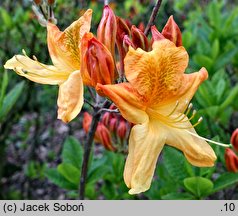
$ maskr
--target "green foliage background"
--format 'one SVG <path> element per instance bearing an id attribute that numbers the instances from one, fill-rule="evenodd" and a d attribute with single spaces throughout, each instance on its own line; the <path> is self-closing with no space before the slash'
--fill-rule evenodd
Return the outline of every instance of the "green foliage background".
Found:
<path id="1" fill-rule="evenodd" d="M 12 71 L 6 72 L 2 66 L 0 66 L 0 73 L 0 199 L 77 199 L 80 174 L 85 136 L 82 132 L 82 115 L 67 126 L 56 120 L 56 111 L 57 87 L 37 84 L 21 78 Z M 197 128 L 198 133 L 212 139 L 228 143 L 233 130 L 238 127 L 238 6 L 232 1 L 225 0 L 221 1 L 217 0 L 208 1 L 184 0 L 180 1 L 164 0 L 156 20 L 157 27 L 160 31 L 171 14 L 174 18 L 183 32 L 183 43 L 190 56 L 188 73 L 199 70 L 203 65 L 209 72 L 209 79 L 201 85 L 193 100 L 194 105 L 204 120 Z M 123 175 L 124 163 L 126 155 L 107 151 L 99 146 L 95 146 L 94 153 L 91 158 L 86 190 L 86 198 L 91 199 L 238 199 L 238 174 L 227 172 L 224 159 L 224 148 L 213 146 L 219 158 L 214 168 L 199 168 L 191 166 L 186 160 L 182 153 L 170 147 L 165 147 L 159 159 L 151 189 L 145 193 L 137 196 L 130 196 L 123 181 Z M 46 29 L 40 26 L 31 9 L 31 1 L 13 1 L 7 0 L 0 3 L 0 65 L 4 64 L 9 58 L 25 49 L 29 56 L 36 55 L 41 62 L 50 63 L 46 40 Z M 69 1 L 57 0 L 54 10 L 60 29 L 67 27 L 72 21 L 77 19 L 84 10 L 89 7 L 94 9 L 92 31 L 95 32 L 101 17 L 103 6 L 103 1 Z M 130 0 L 120 0 L 111 2 L 111 6 L 117 15 L 126 18 L 135 25 L 142 23 L 146 25 L 153 7 L 153 1 L 147 0 L 134 1 Z M 87 92 L 86 98 L 91 99 Z M 90 109 L 85 105 L 84 110 Z"/>

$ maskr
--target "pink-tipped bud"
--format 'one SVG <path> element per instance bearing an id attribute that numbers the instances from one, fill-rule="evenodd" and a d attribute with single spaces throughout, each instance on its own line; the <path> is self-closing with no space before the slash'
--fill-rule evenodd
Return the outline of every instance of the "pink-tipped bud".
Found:
<path id="1" fill-rule="evenodd" d="M 129 37 L 128 35 L 125 35 L 123 41 L 123 47 L 126 52 L 128 52 L 130 46 L 134 48 L 135 49 L 137 48 L 135 46 Z"/>
<path id="2" fill-rule="evenodd" d="M 117 129 L 117 134 L 121 139 L 125 138 L 127 131 L 127 126 L 125 121 L 120 121 Z"/>
<path id="3" fill-rule="evenodd" d="M 117 25 L 116 16 L 115 16 L 113 11 L 112 10 L 107 4 L 104 8 L 101 20 L 99 26 L 98 25 L 97 36 L 98 40 L 106 46 L 111 53 L 114 58 L 115 52 L 116 35 L 117 29 Z"/>
<path id="4" fill-rule="evenodd" d="M 238 128 L 232 133 L 231 140 L 230 141 L 237 153 L 238 151 Z"/>
<path id="5" fill-rule="evenodd" d="M 117 127 L 117 118 L 112 118 L 111 120 L 110 118 L 109 127 L 109 128 L 111 132 L 115 132 Z"/>
<path id="6" fill-rule="evenodd" d="M 152 39 L 152 45 L 154 41 L 158 41 L 166 38 L 160 33 L 156 27 L 157 26 L 153 26 L 151 27 Z"/>
<path id="7" fill-rule="evenodd" d="M 133 25 L 131 29 L 132 39 L 132 41 L 135 47 L 138 48 L 138 47 L 146 51 L 148 51 L 149 47 L 148 39 L 147 38 L 143 32 L 135 26 Z"/>
<path id="8" fill-rule="evenodd" d="M 173 18 L 173 16 L 170 16 L 167 22 L 162 31 L 163 36 L 173 42 L 177 47 L 182 46 L 182 35 L 180 29 L 176 23 Z"/>
<path id="9" fill-rule="evenodd" d="M 94 87 L 99 83 L 104 85 L 108 84 L 112 84 L 114 81 L 114 61 L 111 54 L 107 48 L 100 42 L 90 33 L 86 33 L 83 37 L 81 43 L 81 51 L 82 49 L 81 56 L 81 73 L 83 80 L 86 85 L 90 85 Z"/>
<path id="10" fill-rule="evenodd" d="M 228 148 L 226 148 L 225 153 L 225 159 L 227 170 L 231 172 L 238 172 L 238 159 L 237 155 L 233 152 L 234 151 Z"/>

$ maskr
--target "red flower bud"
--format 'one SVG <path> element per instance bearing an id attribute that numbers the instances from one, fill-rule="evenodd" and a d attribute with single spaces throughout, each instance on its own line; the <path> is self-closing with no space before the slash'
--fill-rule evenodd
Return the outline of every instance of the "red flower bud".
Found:
<path id="1" fill-rule="evenodd" d="M 110 117 L 110 113 L 108 112 L 104 113 L 104 114 L 102 118 L 102 122 L 106 127 L 109 123 Z"/>
<path id="2" fill-rule="evenodd" d="M 122 120 L 122 122 L 121 120 L 117 129 L 117 134 L 121 139 L 125 138 L 127 130 L 127 127 L 126 122 Z"/>
<path id="3" fill-rule="evenodd" d="M 233 152 L 234 151 L 228 148 L 226 148 L 225 153 L 225 159 L 227 170 L 231 172 L 238 172 L 238 159 L 237 155 Z"/>
<path id="4" fill-rule="evenodd" d="M 114 151 L 115 149 L 112 145 L 111 136 L 109 131 L 103 124 L 99 123 L 99 124 L 96 131 L 96 137 L 98 138 L 98 142 L 102 144 L 105 148 L 111 151 Z"/>
<path id="5" fill-rule="evenodd" d="M 83 128 L 86 133 L 88 133 L 92 119 L 92 117 L 88 112 L 84 112 L 83 117 Z"/>
<path id="6" fill-rule="evenodd" d="M 90 85 L 94 87 L 95 87 L 97 83 L 104 84 L 102 85 L 111 84 L 114 82 L 114 61 L 111 54 L 105 46 L 100 42 L 90 33 L 86 33 L 83 37 L 81 43 L 81 72 L 83 80 L 86 85 Z"/>
<path id="7" fill-rule="evenodd" d="M 236 151 L 238 152 L 238 128 L 232 133 L 231 140 L 230 141 Z"/>
<path id="8" fill-rule="evenodd" d="M 130 46 L 134 48 L 135 50 L 136 48 L 131 40 L 128 36 L 129 35 L 125 35 L 123 41 L 123 47 L 126 53 L 127 52 L 128 52 Z"/>
<path id="9" fill-rule="evenodd" d="M 148 39 L 147 38 L 143 32 L 135 26 L 133 25 L 131 29 L 132 39 L 132 41 L 135 47 L 138 48 L 138 47 L 146 51 L 148 51 L 149 47 Z"/>
<path id="10" fill-rule="evenodd" d="M 117 123 L 117 118 L 112 118 L 111 120 L 110 118 L 109 127 L 110 131 L 112 132 L 116 131 L 117 125 L 118 121 Z"/>
<path id="11" fill-rule="evenodd" d="M 114 58 L 115 52 L 115 44 L 116 40 L 117 24 L 116 17 L 114 14 L 114 13 L 108 5 L 107 4 L 104 8 L 101 20 L 99 26 L 98 25 L 97 36 L 98 40 L 106 46 L 111 53 Z"/>
<path id="12" fill-rule="evenodd" d="M 166 38 L 173 42 L 177 47 L 180 46 L 182 46 L 182 35 L 180 29 L 176 23 L 173 18 L 173 16 L 170 16 L 167 22 L 162 31 L 162 35 Z"/>

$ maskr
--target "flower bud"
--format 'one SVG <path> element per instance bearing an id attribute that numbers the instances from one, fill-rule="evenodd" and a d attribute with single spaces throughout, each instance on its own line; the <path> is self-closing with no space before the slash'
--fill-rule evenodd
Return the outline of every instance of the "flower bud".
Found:
<path id="1" fill-rule="evenodd" d="M 123 47 L 126 52 L 128 52 L 130 46 L 134 48 L 135 50 L 136 48 L 131 40 L 128 36 L 129 35 L 125 35 L 123 41 Z"/>
<path id="2" fill-rule="evenodd" d="M 130 37 L 131 33 L 129 28 L 125 21 L 119 17 L 116 17 L 117 25 L 116 42 L 120 58 L 120 70 L 123 71 L 124 71 L 124 61 L 123 61 L 126 55 L 126 52 L 128 52 L 124 49 L 123 44 L 124 36 L 127 35 Z"/>
<path id="3" fill-rule="evenodd" d="M 238 151 L 238 128 L 232 133 L 231 140 L 230 141 L 237 153 Z"/>
<path id="4" fill-rule="evenodd" d="M 117 127 L 117 118 L 112 118 L 111 120 L 110 118 L 109 127 L 109 128 L 111 132 L 115 132 Z"/>
<path id="5" fill-rule="evenodd" d="M 226 148 L 225 153 L 225 159 L 227 170 L 231 172 L 238 172 L 238 159 L 237 155 L 233 152 L 234 151 L 228 148 Z"/>
<path id="6" fill-rule="evenodd" d="M 146 51 L 148 51 L 149 47 L 148 39 L 147 38 L 143 32 L 135 26 L 133 25 L 131 29 L 132 39 L 132 41 L 135 47 L 138 48 L 138 47 Z"/>
<path id="7" fill-rule="evenodd" d="M 104 8 L 101 20 L 99 26 L 98 25 L 97 36 L 98 40 L 106 46 L 111 53 L 114 58 L 115 55 L 115 47 L 116 39 L 117 25 L 116 18 L 113 11 L 111 9 L 107 4 Z"/>
<path id="8" fill-rule="evenodd" d="M 94 87 L 95 87 L 97 83 L 99 83 L 104 85 L 108 84 L 112 84 L 114 81 L 114 61 L 111 54 L 107 48 L 100 42 L 90 33 L 86 33 L 83 37 L 81 43 L 81 72 L 83 80 L 86 85 L 90 85 Z"/>
<path id="9" fill-rule="evenodd" d="M 100 122 L 97 128 L 96 135 L 98 139 L 99 143 L 100 143 L 107 149 L 111 151 L 114 151 L 115 149 L 112 145 L 111 136 L 109 130 L 102 124 Z"/>
<path id="10" fill-rule="evenodd" d="M 106 127 L 109 123 L 110 117 L 110 113 L 108 112 L 104 113 L 104 115 L 102 117 L 102 122 Z"/>
<path id="11" fill-rule="evenodd" d="M 42 2 L 42 0 L 34 0 L 34 2 L 36 5 L 40 5 Z"/>
<path id="12" fill-rule="evenodd" d="M 157 26 L 153 26 L 151 27 L 152 39 L 152 45 L 154 41 L 158 41 L 166 38 L 160 33 L 156 27 Z"/>
<path id="13" fill-rule="evenodd" d="M 117 134 L 121 139 L 125 138 L 127 130 L 127 126 L 125 121 L 123 120 L 121 120 L 117 129 Z"/>
<path id="14" fill-rule="evenodd" d="M 88 112 L 84 112 L 83 117 L 83 128 L 86 133 L 88 133 L 92 119 L 92 117 Z"/>
<path id="15" fill-rule="evenodd" d="M 53 5 L 55 1 L 56 0 L 47 0 L 47 1 L 49 5 Z"/>
<path id="16" fill-rule="evenodd" d="M 176 23 L 173 18 L 173 16 L 170 16 L 167 22 L 162 31 L 162 35 L 166 38 L 173 42 L 177 47 L 180 46 L 182 46 L 182 35 L 180 29 Z"/>

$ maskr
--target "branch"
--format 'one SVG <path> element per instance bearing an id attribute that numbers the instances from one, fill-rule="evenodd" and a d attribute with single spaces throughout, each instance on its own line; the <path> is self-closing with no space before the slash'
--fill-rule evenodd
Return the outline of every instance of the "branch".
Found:
<path id="1" fill-rule="evenodd" d="M 162 0 L 157 0 L 157 1 L 154 7 L 152 12 L 148 23 L 145 29 L 144 33 L 147 37 L 148 35 L 151 27 L 154 23 L 155 19 L 157 15 L 162 2 Z"/>

